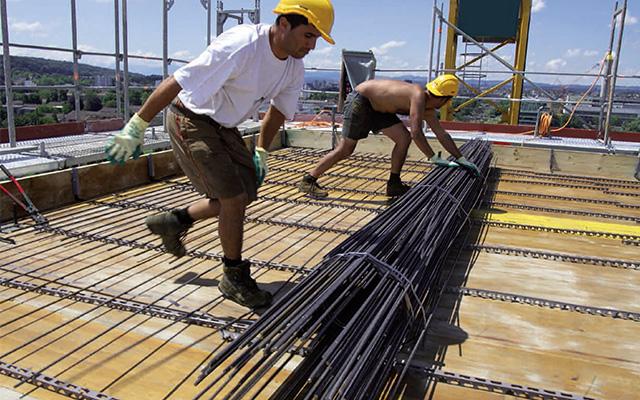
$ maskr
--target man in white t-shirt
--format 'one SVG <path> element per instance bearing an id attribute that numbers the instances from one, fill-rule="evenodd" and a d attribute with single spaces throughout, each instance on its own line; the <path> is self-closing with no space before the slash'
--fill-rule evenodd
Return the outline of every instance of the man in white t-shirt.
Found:
<path id="1" fill-rule="evenodd" d="M 334 45 L 330 35 L 335 15 L 330 0 L 281 0 L 274 10 L 278 17 L 273 25 L 239 25 L 219 35 L 202 54 L 163 81 L 123 129 L 107 144 L 106 153 L 110 161 L 122 164 L 130 157 L 137 158 L 141 152 L 145 129 L 152 118 L 171 103 L 167 116 L 167 125 L 173 150 L 179 164 L 194 186 L 205 198 L 185 208 L 147 217 L 146 223 L 151 232 L 160 236 L 166 250 L 180 258 L 187 252 L 182 240 L 195 221 L 218 216 L 218 232 L 224 255 L 223 277 L 218 288 L 226 298 L 250 308 L 269 306 L 272 294 L 259 288 L 250 275 L 250 262 L 242 259 L 243 222 L 247 205 L 257 198 L 257 191 L 267 172 L 267 149 L 284 121 L 293 117 L 303 84 L 304 70 L 302 58 L 314 48 L 319 37 Z M 253 155 L 248 150 L 236 126 L 254 114 L 264 100 L 270 100 L 270 106 L 262 122 L 257 146 Z"/>

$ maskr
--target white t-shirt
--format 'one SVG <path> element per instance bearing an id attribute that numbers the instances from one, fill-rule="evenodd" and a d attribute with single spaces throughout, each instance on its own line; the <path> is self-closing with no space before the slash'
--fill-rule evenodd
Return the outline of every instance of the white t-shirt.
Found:
<path id="1" fill-rule="evenodd" d="M 285 60 L 280 60 L 273 54 L 269 42 L 269 33 L 270 25 L 264 24 L 252 25 L 244 24 L 231 28 L 220 35 L 195 59 L 175 72 L 174 77 L 183 90 L 178 95 L 184 106 L 196 113 L 207 115 L 225 127 L 235 127 L 255 113 L 263 101 L 267 99 L 288 119 L 292 119 L 303 84 L 304 70 L 303 60 L 289 57 Z"/>

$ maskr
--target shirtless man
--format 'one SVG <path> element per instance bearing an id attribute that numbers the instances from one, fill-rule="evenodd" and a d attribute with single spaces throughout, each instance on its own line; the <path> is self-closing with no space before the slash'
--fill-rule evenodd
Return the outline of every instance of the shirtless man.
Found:
<path id="1" fill-rule="evenodd" d="M 299 190 L 314 197 L 320 198 L 328 196 L 328 192 L 317 183 L 317 179 L 325 172 L 338 162 L 349 157 L 355 150 L 358 140 L 366 138 L 370 131 L 381 131 L 395 143 L 391 155 L 391 171 L 386 190 L 387 196 L 393 197 L 403 195 L 410 188 L 400 180 L 401 169 L 406 159 L 409 146 L 412 140 L 431 162 L 438 166 L 451 167 L 464 167 L 479 176 L 480 172 L 474 164 L 466 160 L 449 135 L 441 126 L 435 112 L 458 93 L 458 80 L 454 75 L 444 74 L 428 83 L 425 88 L 402 81 L 392 80 L 369 80 L 359 84 L 346 99 L 342 134 L 343 138 L 336 149 L 326 155 L 297 185 Z M 436 155 L 428 143 L 422 129 L 422 120 L 427 122 L 441 144 L 457 161 L 444 160 Z M 405 127 L 396 114 L 409 115 L 410 123 L 410 131 Z"/>

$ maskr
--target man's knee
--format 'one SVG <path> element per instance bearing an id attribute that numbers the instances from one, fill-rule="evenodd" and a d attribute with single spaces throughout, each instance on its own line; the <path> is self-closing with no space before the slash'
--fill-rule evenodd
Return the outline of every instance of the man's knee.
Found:
<path id="1" fill-rule="evenodd" d="M 407 148 L 409 147 L 412 141 L 412 139 L 411 134 L 403 134 L 402 136 L 401 134 L 397 143 L 400 147 Z"/>
<path id="2" fill-rule="evenodd" d="M 338 148 L 337 150 L 337 154 L 341 159 L 345 159 L 347 158 L 354 152 L 355 148 L 355 143 L 351 144 L 352 143 L 346 143 L 346 138 Z"/>
<path id="3" fill-rule="evenodd" d="M 237 209 L 244 210 L 249 203 L 249 197 L 246 193 L 242 193 L 236 196 L 228 198 L 222 198 L 212 201 L 219 201 L 221 209 Z M 210 205 L 212 200 L 210 198 Z"/>

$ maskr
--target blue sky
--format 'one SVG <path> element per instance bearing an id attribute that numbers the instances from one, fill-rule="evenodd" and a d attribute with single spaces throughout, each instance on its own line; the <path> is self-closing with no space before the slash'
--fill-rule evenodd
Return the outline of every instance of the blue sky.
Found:
<path id="1" fill-rule="evenodd" d="M 414 69 L 428 67 L 433 0 L 333 0 L 336 15 L 333 33 L 336 45 L 331 46 L 319 39 L 317 49 L 305 58 L 305 65 L 315 67 L 338 67 L 341 49 L 360 50 L 373 49 L 381 69 L 405 68 Z M 585 72 L 598 72 L 595 66 L 602 57 L 607 47 L 610 33 L 610 22 L 615 0 L 534 0 L 527 65 L 528 71 Z M 65 47 L 71 47 L 70 0 L 8 0 L 10 41 L 15 43 Z M 199 0 L 176 0 L 169 14 L 169 54 L 175 58 L 192 59 L 206 47 L 206 13 Z M 77 0 L 78 30 L 78 42 L 81 49 L 110 52 L 114 50 L 113 0 Z M 129 0 L 129 49 L 131 53 L 162 56 L 161 22 L 162 18 L 161 0 Z M 620 80 L 622 84 L 640 85 L 640 0 L 630 0 L 620 61 L 620 74 L 635 75 L 639 78 Z M 130 70 L 148 73 L 161 73 L 161 63 L 131 60 Z M 58 59 L 71 60 L 70 54 L 60 53 L 44 53 L 33 50 L 12 48 L 12 54 L 38 56 Z M 278 0 L 262 0 L 261 22 L 272 23 L 275 17 L 271 12 Z M 572 83 L 589 83 L 592 78 L 556 77 L 546 78 L 534 77 L 536 81 Z M 255 2 L 251 0 L 224 0 L 225 9 L 251 8 Z M 113 67 L 113 59 L 84 56 L 81 61 L 96 65 Z M 508 46 L 499 53 L 509 61 L 513 60 L 514 46 Z M 484 69 L 503 69 L 492 60 Z M 228 21 L 224 28 L 232 27 L 236 22 Z M 215 21 L 211 28 L 215 34 Z"/>

